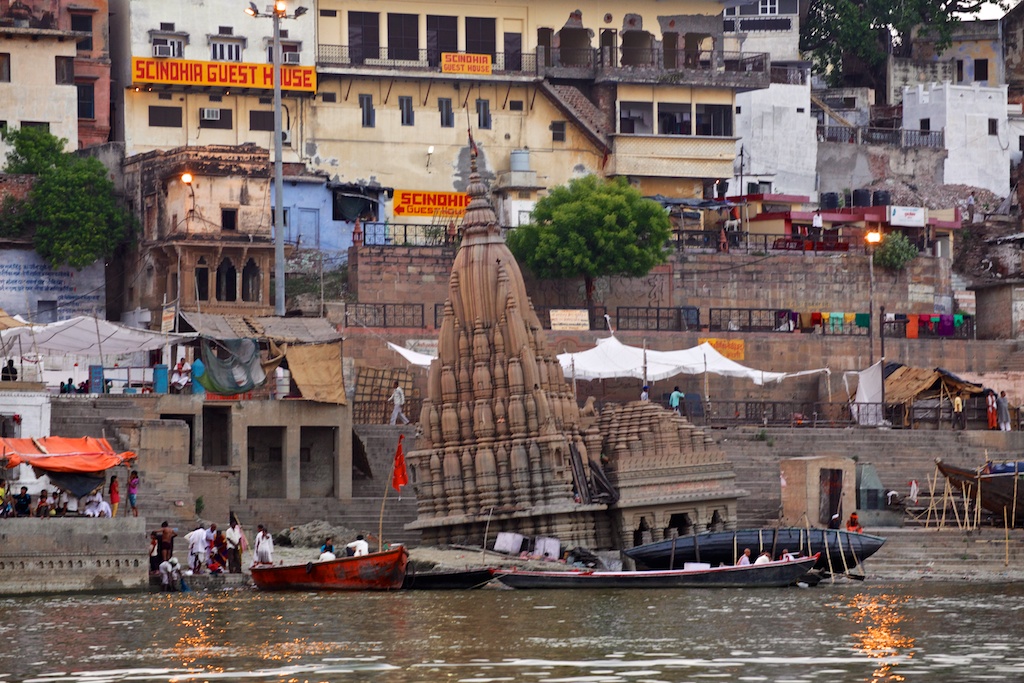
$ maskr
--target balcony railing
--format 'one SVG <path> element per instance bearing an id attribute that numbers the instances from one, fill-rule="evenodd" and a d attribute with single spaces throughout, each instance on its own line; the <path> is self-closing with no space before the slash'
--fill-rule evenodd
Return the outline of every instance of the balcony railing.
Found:
<path id="1" fill-rule="evenodd" d="M 418 328 L 424 328 L 424 304 L 376 303 L 359 303 L 347 305 L 346 316 L 348 325 L 384 328 L 395 327 Z"/>
<path id="2" fill-rule="evenodd" d="M 818 142 L 830 142 L 850 144 L 873 144 L 905 148 L 925 148 L 944 149 L 944 136 L 943 131 L 932 131 L 905 129 L 892 129 L 860 127 L 828 126 L 818 125 L 817 130 Z"/>
<path id="3" fill-rule="evenodd" d="M 441 51 L 402 47 L 356 48 L 350 46 L 322 44 L 318 48 L 318 65 L 328 67 L 347 67 L 363 69 L 392 69 L 434 72 L 441 72 Z M 492 58 L 492 73 L 536 75 L 537 71 L 537 60 L 535 55 L 530 53 L 493 53 Z"/>
<path id="4" fill-rule="evenodd" d="M 673 234 L 673 247 L 680 252 L 692 251 L 704 253 L 715 252 L 729 252 L 765 254 L 775 251 L 796 252 L 811 255 L 833 255 L 837 252 L 844 252 L 862 250 L 867 251 L 862 237 L 845 236 L 826 233 L 816 236 L 800 236 L 777 234 L 766 234 L 735 231 L 726 231 L 724 237 L 721 228 L 713 228 L 705 230 L 676 230 Z"/>
<path id="5" fill-rule="evenodd" d="M 690 306 L 682 307 L 663 307 L 621 306 L 616 308 L 616 330 L 666 331 L 687 331 L 700 329 L 700 312 L 698 308 Z"/>

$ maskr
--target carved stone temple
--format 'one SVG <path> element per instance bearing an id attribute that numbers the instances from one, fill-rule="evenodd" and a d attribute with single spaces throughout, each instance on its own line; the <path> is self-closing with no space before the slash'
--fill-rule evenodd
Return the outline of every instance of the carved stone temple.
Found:
<path id="1" fill-rule="evenodd" d="M 438 344 L 438 359 L 432 364 L 420 421 L 422 433 L 407 460 L 417 497 L 418 517 L 408 528 L 420 529 L 424 544 L 468 543 L 478 546 L 502 531 L 557 538 L 564 548 L 614 549 L 716 526 L 732 526 L 736 516 L 736 499 L 746 493 L 736 489 L 732 468 L 712 439 L 684 418 L 652 403 L 631 402 L 623 406 L 608 406 L 599 413 L 588 407 L 581 411 L 528 298 L 521 271 L 502 238 L 494 212 L 474 163 L 461 245 L 454 261 Z"/>

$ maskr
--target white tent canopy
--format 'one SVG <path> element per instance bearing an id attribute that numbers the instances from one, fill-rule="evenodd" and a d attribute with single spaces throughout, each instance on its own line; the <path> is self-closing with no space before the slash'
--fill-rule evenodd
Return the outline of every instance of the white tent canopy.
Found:
<path id="1" fill-rule="evenodd" d="M 398 346 L 388 341 L 387 346 L 402 356 L 411 364 L 419 367 L 428 368 L 432 361 L 437 357 L 418 352 Z"/>
<path id="2" fill-rule="evenodd" d="M 183 343 L 195 338 L 195 334 L 166 334 L 130 327 L 88 316 L 81 316 L 45 325 L 33 325 L 12 328 L 0 331 L 0 339 L 4 350 L 20 349 L 22 353 L 37 353 L 49 355 L 75 355 L 79 356 L 122 355 L 162 348 L 169 344 Z"/>
<path id="3" fill-rule="evenodd" d="M 707 342 L 693 348 L 666 352 L 649 350 L 622 344 L 614 335 L 606 338 L 598 339 L 595 347 L 584 352 L 559 354 L 558 358 L 566 377 L 585 380 L 620 378 L 633 378 L 650 381 L 659 381 L 681 374 L 696 374 L 709 373 L 724 376 L 748 379 L 758 385 L 782 380 L 791 377 L 830 372 L 827 368 L 816 369 L 792 373 L 770 372 L 750 368 L 725 357 Z"/>

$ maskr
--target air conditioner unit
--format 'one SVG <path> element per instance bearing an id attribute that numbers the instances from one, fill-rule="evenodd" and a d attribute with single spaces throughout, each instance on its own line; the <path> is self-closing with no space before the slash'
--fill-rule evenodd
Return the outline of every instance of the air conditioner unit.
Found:
<path id="1" fill-rule="evenodd" d="M 299 64 L 301 57 L 300 53 L 296 52 L 284 52 L 282 55 L 282 60 L 284 64 Z"/>
<path id="2" fill-rule="evenodd" d="M 163 57 L 165 58 L 174 56 L 173 51 L 173 46 L 164 44 L 165 45 L 156 44 L 158 45 L 153 45 L 153 57 Z"/>
<path id="3" fill-rule="evenodd" d="M 221 113 L 220 109 L 214 108 L 200 108 L 200 119 L 204 121 L 219 121 L 221 117 Z"/>
<path id="4" fill-rule="evenodd" d="M 286 130 L 282 130 L 282 145 L 291 146 L 291 135 L 290 131 Z"/>

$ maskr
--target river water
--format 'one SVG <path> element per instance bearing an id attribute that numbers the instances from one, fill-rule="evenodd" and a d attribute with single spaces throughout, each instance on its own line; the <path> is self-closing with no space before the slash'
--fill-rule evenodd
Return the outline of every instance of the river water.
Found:
<path id="1" fill-rule="evenodd" d="M 401 592 L 385 594 L 261 593 L 248 589 L 211 593 L 100 595 L 0 599 L 0 681 L 102 683 L 108 681 L 452 682 L 633 683 L 697 681 L 921 681 L 1024 681 L 1024 584 L 890 583 L 829 584 L 807 589 L 694 590 Z"/>

